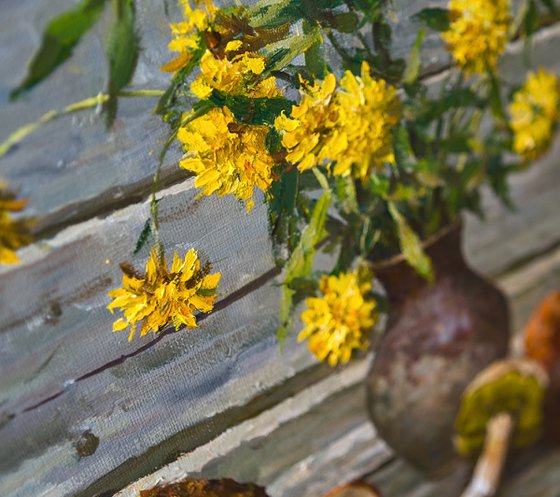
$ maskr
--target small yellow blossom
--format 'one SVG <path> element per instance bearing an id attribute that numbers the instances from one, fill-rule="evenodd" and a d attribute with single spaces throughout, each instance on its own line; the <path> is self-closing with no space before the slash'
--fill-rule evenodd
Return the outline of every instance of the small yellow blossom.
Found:
<path id="1" fill-rule="evenodd" d="M 255 186 L 266 192 L 272 181 L 272 171 L 274 160 L 267 150 L 265 142 L 269 127 L 261 125 L 246 125 L 235 122 L 234 116 L 227 107 L 215 108 L 180 129 L 177 135 L 188 155 L 180 163 L 181 167 L 196 173 L 195 187 L 204 189 L 200 195 L 210 195 L 216 192 L 218 196 L 234 193 L 238 199 L 245 201 L 248 213 L 254 205 L 253 196 Z"/>
<path id="2" fill-rule="evenodd" d="M 138 274 L 131 268 L 126 265 L 121 265 L 123 272 L 122 287 L 109 292 L 109 297 L 114 300 L 106 307 L 112 312 L 118 307 L 123 313 L 123 318 L 117 320 L 113 325 L 113 331 L 121 331 L 130 327 L 129 341 L 131 341 L 140 322 L 142 322 L 140 334 L 142 337 L 151 331 L 155 333 L 172 322 L 176 330 L 182 325 L 192 329 L 198 326 L 194 312 L 210 313 L 213 309 L 216 297 L 216 288 L 221 277 L 220 273 L 209 274 L 210 269 L 209 265 L 202 266 L 195 249 L 188 250 L 183 261 L 175 252 L 170 272 L 166 260 L 161 261 L 158 248 L 153 248 L 146 264 L 145 276 Z"/>
<path id="3" fill-rule="evenodd" d="M 511 127 L 514 133 L 513 150 L 528 160 L 533 160 L 546 151 L 550 143 L 554 128 L 559 118 L 560 89 L 558 77 L 541 68 L 537 73 L 530 72 L 523 87 L 514 94 L 512 102 L 509 107 L 511 118 Z"/>
<path id="4" fill-rule="evenodd" d="M 376 80 L 371 77 L 369 64 L 363 62 L 360 76 L 355 76 L 348 71 L 340 82 L 340 89 L 336 90 L 336 81 L 333 74 L 328 74 L 323 82 L 307 88 L 300 104 L 293 107 L 290 118 L 284 114 L 275 119 L 275 125 L 283 134 L 282 143 L 288 152 L 286 160 L 296 165 L 300 171 L 325 163 L 336 162 L 332 174 L 366 178 L 373 168 L 395 162 L 392 150 L 392 129 L 398 122 L 400 115 L 400 106 L 396 89 L 389 85 L 383 80 Z"/>
<path id="5" fill-rule="evenodd" d="M 441 34 L 443 39 L 458 65 L 468 74 L 483 73 L 488 69 L 495 69 L 499 58 L 505 50 L 510 22 L 510 9 L 509 0 L 450 0 L 449 7 L 451 14 L 451 20 L 449 30 Z"/>
<path id="6" fill-rule="evenodd" d="M 275 127 L 283 133 L 282 143 L 288 152 L 285 160 L 296 165 L 300 171 L 304 171 L 333 158 L 333 151 L 344 151 L 347 147 L 346 143 L 339 144 L 339 133 L 337 129 L 338 115 L 338 110 L 334 100 L 336 81 L 334 74 L 328 74 L 322 83 L 317 82 L 312 86 L 304 85 L 305 92 L 299 105 L 293 106 L 291 116 L 287 117 L 283 112 L 275 121 Z"/>
<path id="7" fill-rule="evenodd" d="M 185 21 L 169 25 L 175 38 L 168 45 L 169 50 L 173 52 L 180 52 L 176 58 L 164 65 L 161 69 L 167 72 L 174 72 L 179 70 L 186 66 L 190 60 L 193 51 L 199 46 L 200 42 L 201 33 L 208 29 L 210 25 L 214 20 L 218 9 L 213 4 L 211 0 L 194 0 L 194 2 L 199 8 L 192 8 L 189 0 L 179 0 L 180 5 L 183 7 Z"/>
<path id="8" fill-rule="evenodd" d="M 33 240 L 29 234 L 30 224 L 29 220 L 22 219 L 14 220 L 9 214 L 20 211 L 27 205 L 27 200 L 22 199 L 18 200 L 15 195 L 7 189 L 6 185 L 0 182 L 0 264 L 8 265 L 21 262 L 15 251 Z"/>
<path id="9" fill-rule="evenodd" d="M 206 51 L 200 62 L 200 74 L 191 85 L 191 91 L 201 99 L 207 98 L 211 93 L 215 89 L 231 95 L 244 95 L 252 98 L 267 97 L 276 97 L 282 95 L 276 87 L 276 79 L 272 76 L 262 80 L 258 79 L 265 69 L 266 58 L 247 52 L 234 56 L 231 60 L 227 58 L 216 58 L 212 52 Z M 229 42 L 228 46 L 233 50 L 237 47 L 236 42 Z"/>
<path id="10" fill-rule="evenodd" d="M 342 90 L 337 96 L 339 111 L 340 140 L 348 144 L 346 149 L 336 160 L 336 164 L 333 171 L 334 175 L 345 175 L 351 172 L 354 177 L 365 179 L 370 173 L 373 168 L 380 168 L 386 163 L 394 163 L 392 130 L 399 121 L 400 115 L 400 104 L 397 94 L 397 90 L 382 79 L 377 80 L 370 77 L 370 67 L 364 62 L 361 72 L 361 77 L 354 76 L 351 72 L 347 71 L 340 83 Z"/>
<path id="11" fill-rule="evenodd" d="M 366 297 L 371 289 L 371 279 L 357 272 L 342 273 L 337 276 L 323 276 L 320 282 L 320 290 L 323 296 L 306 299 L 307 309 L 302 313 L 301 318 L 305 326 L 298 336 L 298 342 L 308 339 L 308 346 L 311 352 L 321 361 L 327 360 L 331 366 L 336 366 L 339 362 L 343 364 L 350 360 L 353 350 L 357 349 L 364 350 L 368 344 L 368 337 L 376 321 L 377 314 L 375 301 Z"/>

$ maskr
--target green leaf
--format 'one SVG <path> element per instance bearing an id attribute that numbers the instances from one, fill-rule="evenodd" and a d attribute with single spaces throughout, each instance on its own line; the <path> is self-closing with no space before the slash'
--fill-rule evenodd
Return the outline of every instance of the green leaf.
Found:
<path id="1" fill-rule="evenodd" d="M 239 95 L 234 96 L 214 90 L 208 100 L 220 107 L 227 106 L 234 115 L 237 121 L 247 124 L 273 126 L 276 118 L 280 115 L 282 111 L 289 113 L 295 102 L 289 100 L 284 97 L 271 97 L 251 98 Z"/>
<path id="2" fill-rule="evenodd" d="M 321 41 L 315 41 L 304 54 L 304 56 L 306 67 L 309 72 L 314 78 L 323 79 L 327 73 L 327 65 L 323 55 L 323 49 Z M 313 24 L 308 21 L 303 21 L 303 27 L 304 33 L 310 33 L 317 24 Z"/>
<path id="3" fill-rule="evenodd" d="M 308 33 L 301 35 L 292 36 L 286 39 L 270 45 L 268 48 L 272 54 L 269 58 L 267 66 L 261 77 L 266 77 L 274 71 L 280 70 L 290 63 L 298 56 L 310 49 L 316 43 L 322 43 L 321 30 L 316 26 Z"/>
<path id="4" fill-rule="evenodd" d="M 70 57 L 74 48 L 78 43 L 83 35 L 95 24 L 107 0 L 82 0 L 78 5 L 66 11 L 49 21 L 44 30 L 40 47 L 31 60 L 26 77 L 10 94 L 10 99 L 14 100 L 49 76 L 53 71 Z"/>
<path id="5" fill-rule="evenodd" d="M 144 246 L 145 246 L 149 239 L 152 233 L 151 220 L 147 219 L 142 230 L 140 235 L 137 241 L 133 254 L 139 253 Z"/>
<path id="6" fill-rule="evenodd" d="M 309 223 L 303 231 L 298 245 L 291 255 L 286 265 L 280 312 L 280 326 L 277 333 L 277 338 L 281 348 L 287 336 L 291 322 L 291 315 L 294 304 L 293 299 L 295 291 L 290 285 L 296 280 L 307 277 L 311 272 L 313 259 L 315 252 L 315 247 L 319 241 L 323 238 L 325 224 L 327 217 L 327 213 L 332 197 L 332 192 L 326 189 L 315 205 Z"/>
<path id="7" fill-rule="evenodd" d="M 345 33 L 352 33 L 356 31 L 358 27 L 360 20 L 358 16 L 355 12 L 350 11 L 334 15 L 329 21 L 329 24 L 335 29 L 340 32 Z"/>
<path id="8" fill-rule="evenodd" d="M 422 247 L 420 240 L 414 231 L 413 231 L 397 208 L 394 203 L 390 202 L 388 204 L 389 211 L 397 227 L 399 240 L 402 253 L 407 262 L 422 276 L 428 280 L 433 282 L 434 276 L 430 259 L 425 253 Z"/>
<path id="9" fill-rule="evenodd" d="M 448 9 L 440 8 L 425 8 L 414 15 L 413 18 L 429 28 L 439 32 L 448 31 L 450 24 L 450 12 Z"/>
<path id="10" fill-rule="evenodd" d="M 299 190 L 299 182 L 300 176 L 298 170 L 294 170 L 287 173 L 280 173 L 280 177 L 279 181 L 274 181 L 269 190 L 268 205 L 268 209 L 272 240 L 274 244 L 274 249 L 275 257 L 280 265 L 283 261 L 282 254 L 282 250 L 286 245 L 289 252 L 292 252 L 299 240 L 299 231 L 297 228 L 296 202 Z M 268 137 L 273 133 L 269 133 Z"/>
<path id="11" fill-rule="evenodd" d="M 109 97 L 105 108 L 107 113 L 106 118 L 107 127 L 111 126 L 116 116 L 117 108 L 117 93 L 127 85 L 134 75 L 139 53 L 138 39 L 135 28 L 135 9 L 133 0 L 114 0 L 115 12 L 115 18 L 110 31 L 108 43 L 106 49 L 109 67 L 109 76 L 107 90 Z"/>
<path id="12" fill-rule="evenodd" d="M 174 74 L 170 85 L 158 102 L 154 112 L 164 118 L 171 113 L 176 113 L 180 119 L 181 112 L 177 112 L 174 108 L 176 101 L 177 93 L 184 84 L 187 78 L 194 69 L 199 63 L 206 49 L 205 43 L 201 39 L 199 46 L 191 53 L 191 57 L 186 66 L 182 68 Z"/>
<path id="13" fill-rule="evenodd" d="M 404 72 L 402 81 L 404 84 L 411 85 L 415 83 L 418 78 L 420 73 L 421 63 L 421 47 L 423 39 L 425 34 L 424 30 L 419 30 L 417 36 L 415 43 L 412 45 L 410 53 L 408 62 L 406 68 Z"/>
<path id="14" fill-rule="evenodd" d="M 446 92 L 443 96 L 436 100 L 431 100 L 425 99 L 418 108 L 414 110 L 416 116 L 411 116 L 413 120 L 420 122 L 427 123 L 439 118 L 451 109 L 462 108 L 484 108 L 486 101 L 482 99 L 472 90 L 468 88 L 456 88 Z"/>
<path id="15" fill-rule="evenodd" d="M 537 6 L 535 0 L 530 0 L 529 2 L 527 11 L 524 20 L 524 32 L 525 36 L 529 37 L 538 30 L 539 26 L 539 14 Z"/>

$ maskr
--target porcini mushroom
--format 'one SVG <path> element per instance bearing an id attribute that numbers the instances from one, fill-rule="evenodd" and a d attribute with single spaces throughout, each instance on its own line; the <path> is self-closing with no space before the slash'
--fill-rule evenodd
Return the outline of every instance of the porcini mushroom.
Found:
<path id="1" fill-rule="evenodd" d="M 524 329 L 524 342 L 525 356 L 540 363 L 546 369 L 549 374 L 560 360 L 560 291 L 553 291 L 544 298 L 535 309 L 531 315 Z"/>
<path id="2" fill-rule="evenodd" d="M 536 306 L 525 327 L 523 336 L 524 342 L 524 352 L 526 357 L 539 363 L 544 367 L 550 377 L 550 384 L 545 399 L 545 430 L 547 444 L 560 444 L 560 424 L 558 420 L 560 413 L 560 291 L 552 291 Z"/>
<path id="3" fill-rule="evenodd" d="M 322 497 L 381 497 L 381 495 L 374 486 L 366 482 L 360 480 L 335 487 Z"/>
<path id="4" fill-rule="evenodd" d="M 543 412 L 543 399 L 548 380 L 547 374 L 539 364 L 533 361 L 518 359 L 508 359 L 493 363 L 476 376 L 464 392 L 455 425 L 456 435 L 454 440 L 457 451 L 464 456 L 475 456 L 482 451 L 474 470 L 473 477 L 461 497 L 491 497 L 496 491 L 510 442 L 516 448 L 526 447 L 536 442 L 541 432 Z"/>

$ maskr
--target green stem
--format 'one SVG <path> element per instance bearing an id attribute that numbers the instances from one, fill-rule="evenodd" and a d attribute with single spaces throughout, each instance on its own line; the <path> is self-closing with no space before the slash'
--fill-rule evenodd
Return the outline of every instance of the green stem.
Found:
<path id="1" fill-rule="evenodd" d="M 0 157 L 4 156 L 12 147 L 18 144 L 23 140 L 45 124 L 70 114 L 93 108 L 98 107 L 108 101 L 110 95 L 100 93 L 99 95 L 87 98 L 78 102 L 73 103 L 60 110 L 51 110 L 41 116 L 34 122 L 24 125 L 9 135 L 7 139 L 0 144 Z M 164 90 L 124 90 L 117 93 L 118 97 L 160 97 L 164 94 Z"/>
<path id="2" fill-rule="evenodd" d="M 197 118 L 209 111 L 211 107 L 204 107 L 184 117 L 176 128 L 171 132 L 166 141 L 159 154 L 157 167 L 154 175 L 150 205 L 150 210 L 152 222 L 152 228 L 155 244 L 157 248 L 160 261 L 163 267 L 164 259 L 164 253 L 163 246 L 160 239 L 159 232 L 158 201 L 156 197 L 159 187 L 161 172 L 164 160 L 169 149 L 176 137 L 179 129 L 185 126 Z"/>
<path id="3" fill-rule="evenodd" d="M 317 167 L 312 167 L 312 171 L 323 190 L 327 191 L 331 189 L 330 188 L 326 177 Z"/>

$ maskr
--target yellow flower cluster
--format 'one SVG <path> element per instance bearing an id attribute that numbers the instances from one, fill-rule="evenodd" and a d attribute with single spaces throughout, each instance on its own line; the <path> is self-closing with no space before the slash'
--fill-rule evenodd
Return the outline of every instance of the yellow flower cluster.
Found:
<path id="1" fill-rule="evenodd" d="M 189 0 L 179 0 L 180 5 L 183 7 L 185 21 L 174 23 L 170 25 L 174 38 L 168 45 L 169 50 L 173 52 L 180 52 L 176 58 L 164 65 L 161 69 L 168 72 L 174 72 L 179 70 L 186 66 L 190 60 L 193 51 L 199 46 L 201 33 L 208 29 L 210 24 L 214 21 L 216 13 L 218 9 L 214 6 L 211 0 L 194 0 L 196 5 L 200 8 L 192 8 Z"/>
<path id="2" fill-rule="evenodd" d="M 512 102 L 509 107 L 511 118 L 511 127 L 514 133 L 513 150 L 528 160 L 533 160 L 545 151 L 550 144 L 554 128 L 559 118 L 560 90 L 558 77 L 541 68 L 537 73 L 531 72 L 522 88 L 515 93 Z"/>
<path id="3" fill-rule="evenodd" d="M 214 88 L 230 95 L 244 95 L 252 98 L 281 96 L 276 86 L 276 79 L 272 77 L 261 80 L 257 77 L 262 74 L 265 68 L 266 59 L 256 54 L 245 52 L 234 56 L 231 60 L 227 58 L 216 58 L 212 52 L 207 51 L 202 58 L 200 64 L 201 73 L 191 85 L 191 91 L 201 99 L 207 98 Z M 231 41 L 225 49 L 230 52 L 237 49 L 241 41 Z"/>
<path id="4" fill-rule="evenodd" d="M 220 273 L 208 274 L 210 270 L 209 265 L 202 267 L 196 251 L 192 249 L 188 252 L 183 261 L 175 252 L 170 272 L 167 270 L 167 260 L 160 261 L 159 250 L 154 247 L 146 264 L 145 276 L 139 275 L 132 269 L 122 265 L 123 271 L 122 287 L 111 291 L 108 296 L 114 300 L 106 307 L 113 312 L 118 307 L 123 313 L 124 317 L 114 322 L 113 331 L 121 331 L 130 327 L 129 342 L 133 338 L 139 322 L 142 322 L 140 333 L 144 337 L 149 331 L 157 332 L 171 322 L 177 330 L 182 324 L 191 329 L 197 327 L 195 311 L 207 313 L 212 311 L 216 297 L 216 288 L 221 277 Z"/>
<path id="5" fill-rule="evenodd" d="M 247 125 L 236 123 L 233 115 L 227 107 L 213 109 L 180 129 L 178 136 L 188 154 L 180 163 L 181 167 L 196 173 L 195 186 L 203 189 L 201 195 L 210 195 L 216 192 L 218 196 L 234 193 L 238 199 L 245 201 L 248 213 L 254 205 L 253 196 L 255 186 L 266 192 L 272 181 L 272 169 L 275 162 L 266 147 L 265 140 L 269 130 L 267 126 L 257 125 Z"/>
<path id="6" fill-rule="evenodd" d="M 345 176 L 349 175 L 364 179 L 370 174 L 372 169 L 381 167 L 387 163 L 394 163 L 392 129 L 398 123 L 400 116 L 400 104 L 397 94 L 397 90 L 383 81 L 371 78 L 369 65 L 365 62 L 361 66 L 361 76 L 355 76 L 348 70 L 340 82 L 340 89 L 336 90 L 336 80 L 333 74 L 327 75 L 323 82 L 307 88 L 299 105 L 293 106 L 290 118 L 283 114 L 275 120 L 275 127 L 283 133 L 282 143 L 288 152 L 286 159 L 303 171 L 317 165 L 334 162 L 333 174 Z"/>
<path id="7" fill-rule="evenodd" d="M 376 304 L 374 300 L 367 298 L 367 294 L 371 289 L 371 279 L 367 279 L 355 272 L 342 273 L 338 276 L 323 276 L 320 282 L 320 290 L 323 296 L 306 299 L 307 310 L 302 313 L 301 318 L 305 326 L 298 336 L 298 342 L 308 339 L 308 346 L 311 352 L 321 361 L 327 360 L 331 366 L 336 366 L 339 362 L 343 364 L 348 362 L 354 349 L 366 349 L 368 342 L 368 336 L 376 321 Z"/>
<path id="8" fill-rule="evenodd" d="M 29 222 L 26 220 L 12 220 L 11 213 L 20 211 L 27 205 L 27 200 L 22 199 L 18 200 L 13 193 L 8 190 L 5 184 L 0 182 L 0 264 L 11 264 L 18 263 L 20 260 L 16 253 L 17 249 L 31 242 L 31 237 L 29 233 Z"/>
<path id="9" fill-rule="evenodd" d="M 451 0 L 448 6 L 451 12 L 451 20 L 449 30 L 441 34 L 443 39 L 458 65 L 468 74 L 479 74 L 496 67 L 499 58 L 505 50 L 510 22 L 510 11 L 509 0 Z"/>

